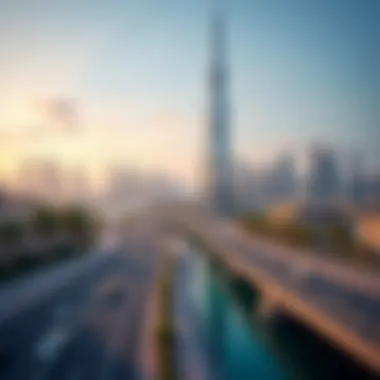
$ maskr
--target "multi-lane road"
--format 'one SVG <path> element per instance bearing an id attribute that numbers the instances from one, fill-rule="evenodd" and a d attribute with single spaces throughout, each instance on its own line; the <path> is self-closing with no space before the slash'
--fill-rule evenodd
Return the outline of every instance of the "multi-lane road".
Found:
<path id="1" fill-rule="evenodd" d="M 296 314 L 297 318 L 301 316 L 311 325 L 337 345 L 359 359 L 377 372 L 380 372 L 380 279 L 377 272 L 356 268 L 311 254 L 304 254 L 274 243 L 245 235 L 234 223 L 202 212 L 190 214 L 174 215 L 174 219 L 183 227 L 182 231 L 192 233 L 214 252 L 224 257 L 229 264 L 255 283 L 263 285 L 267 295 L 279 298 L 278 305 L 283 304 L 287 311 Z"/>
<path id="2" fill-rule="evenodd" d="M 144 327 L 146 302 L 154 280 L 158 256 L 154 239 L 144 234 L 124 236 L 122 244 L 102 250 L 86 257 L 60 266 L 10 285 L 0 291 L 0 378 L 4 380 L 51 379 L 57 380 L 92 379 L 142 379 L 144 374 L 141 362 L 141 344 Z"/>
<path id="3" fill-rule="evenodd" d="M 148 297 L 153 286 L 159 260 L 158 244 L 161 232 L 144 224 L 144 228 L 131 229 L 117 244 L 109 244 L 98 251 L 81 258 L 0 288 L 0 378 L 6 380 L 51 379 L 64 380 L 87 379 L 146 379 L 141 359 Z M 379 279 L 359 273 L 352 273 L 338 265 L 315 258 L 303 258 L 268 243 L 249 239 L 219 220 L 198 214 L 186 220 L 204 239 L 223 248 L 229 256 L 242 262 L 246 268 L 256 268 L 299 299 L 359 336 L 372 347 L 380 347 L 380 332 L 378 323 L 380 316 L 380 292 Z M 175 224 L 181 224 L 180 218 L 174 217 Z"/>

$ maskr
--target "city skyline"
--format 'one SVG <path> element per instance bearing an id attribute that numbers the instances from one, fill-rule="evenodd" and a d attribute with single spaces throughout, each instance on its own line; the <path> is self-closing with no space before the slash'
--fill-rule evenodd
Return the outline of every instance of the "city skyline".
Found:
<path id="1" fill-rule="evenodd" d="M 207 33 L 212 7 L 201 1 L 184 2 L 170 1 L 161 6 L 159 1 L 125 2 L 110 1 L 106 3 L 82 1 L 51 2 L 39 1 L 4 2 L 0 6 L 0 17 L 4 30 L 0 43 L 2 88 L 0 92 L 0 143 L 3 177 L 12 173 L 21 161 L 34 156 L 53 157 L 70 165 L 79 162 L 95 173 L 109 160 L 117 160 L 154 170 L 163 170 L 188 182 L 197 181 L 205 132 L 207 64 L 208 46 Z M 249 161 L 268 162 L 282 150 L 293 150 L 297 153 L 313 140 L 325 141 L 347 151 L 358 150 L 373 157 L 378 143 L 376 100 L 377 96 L 375 61 L 377 1 L 324 1 L 306 5 L 301 2 L 260 1 L 252 2 L 240 0 L 227 5 L 230 55 L 233 138 L 238 159 Z"/>

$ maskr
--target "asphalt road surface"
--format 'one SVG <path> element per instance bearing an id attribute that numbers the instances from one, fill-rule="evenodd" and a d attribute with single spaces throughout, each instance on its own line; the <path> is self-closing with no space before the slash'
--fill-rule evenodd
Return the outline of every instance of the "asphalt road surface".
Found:
<path id="1" fill-rule="evenodd" d="M 139 358 L 141 339 L 144 327 L 144 317 L 147 297 L 153 281 L 158 257 L 153 239 L 149 239 L 145 236 L 126 236 L 122 245 L 116 249 L 100 252 L 83 261 L 73 262 L 23 281 L 0 292 L 0 379 L 5 380 L 50 379 L 59 380 L 142 379 L 143 373 Z"/>
<path id="2" fill-rule="evenodd" d="M 380 278 L 371 272 L 366 273 L 356 268 L 350 269 L 324 258 L 294 254 L 291 250 L 266 241 L 247 237 L 238 232 L 232 223 L 204 214 L 198 213 L 191 218 L 187 218 L 189 225 L 207 240 L 217 243 L 247 265 L 256 268 L 269 277 L 276 283 L 295 294 L 320 310 L 327 316 L 345 326 L 359 336 L 376 347 L 380 347 Z"/>

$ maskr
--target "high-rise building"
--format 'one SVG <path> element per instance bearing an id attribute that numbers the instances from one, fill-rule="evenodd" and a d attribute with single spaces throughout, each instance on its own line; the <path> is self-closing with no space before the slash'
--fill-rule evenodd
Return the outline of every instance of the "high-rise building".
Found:
<path id="1" fill-rule="evenodd" d="M 297 180 L 295 158 L 290 154 L 286 154 L 279 157 L 269 169 L 267 174 L 266 183 L 266 193 L 267 197 L 270 202 L 287 201 L 294 201 L 297 196 Z"/>
<path id="2" fill-rule="evenodd" d="M 361 205 L 366 199 L 366 183 L 365 179 L 366 175 L 364 167 L 364 163 L 359 155 L 353 155 L 348 158 L 347 179 L 345 189 L 345 197 L 350 204 L 357 205 Z"/>
<path id="3" fill-rule="evenodd" d="M 137 202 L 140 202 L 144 197 L 142 186 L 142 181 L 141 174 L 135 168 L 127 166 L 123 164 L 114 163 L 109 166 L 107 171 L 108 173 L 106 202 L 113 207 L 118 208 L 125 208 Z"/>
<path id="4" fill-rule="evenodd" d="M 369 206 L 374 210 L 379 210 L 380 208 L 380 174 L 374 173 L 371 174 L 373 175 L 369 175 L 366 182 L 367 196 L 367 201 Z"/>
<path id="5" fill-rule="evenodd" d="M 209 139 L 208 144 L 209 154 L 207 180 L 208 184 L 207 189 L 209 199 L 213 208 L 223 214 L 227 214 L 233 211 L 233 170 L 230 132 L 229 111 L 229 103 L 227 93 L 227 70 L 225 45 L 225 24 L 221 12 L 216 12 L 211 27 L 211 58 L 210 81 L 210 100 Z"/>
<path id="6" fill-rule="evenodd" d="M 336 152 L 332 149 L 321 146 L 314 146 L 311 152 L 308 185 L 308 196 L 310 201 L 314 202 L 323 203 L 327 202 L 329 203 L 337 200 L 341 196 L 339 167 Z"/>
<path id="7" fill-rule="evenodd" d="M 234 165 L 234 209 L 238 212 L 246 212 L 255 209 L 259 206 L 260 198 L 258 192 L 259 179 L 256 170 L 251 166 L 246 163 L 242 162 L 236 162 Z"/>

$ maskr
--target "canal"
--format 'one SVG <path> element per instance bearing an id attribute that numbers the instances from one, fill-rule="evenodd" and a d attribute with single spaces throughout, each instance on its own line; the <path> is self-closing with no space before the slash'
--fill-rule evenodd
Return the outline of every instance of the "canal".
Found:
<path id="1" fill-rule="evenodd" d="M 178 262 L 176 294 L 178 299 L 186 299 L 183 305 L 190 320 L 193 337 L 202 351 L 203 358 L 208 367 L 213 379 L 226 380 L 266 379 L 270 380 L 291 379 L 301 380 L 358 379 L 362 380 L 374 378 L 313 333 L 299 323 L 284 316 L 266 317 L 260 314 L 257 309 L 258 294 L 246 284 L 232 277 L 220 263 L 212 261 L 208 255 L 198 247 L 188 246 Z"/>

